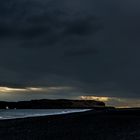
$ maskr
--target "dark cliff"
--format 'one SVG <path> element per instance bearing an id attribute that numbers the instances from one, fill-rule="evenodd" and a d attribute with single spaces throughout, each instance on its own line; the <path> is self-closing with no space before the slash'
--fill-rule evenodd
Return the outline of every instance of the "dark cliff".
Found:
<path id="1" fill-rule="evenodd" d="M 54 109 L 73 108 L 71 109 L 76 108 L 88 108 L 101 107 L 105 107 L 105 103 L 104 102 L 89 100 L 63 100 L 65 99 L 53 100 L 43 99 L 41 100 L 36 100 L 26 101 L 12 102 L 8 102 L 0 101 L 0 109 L 5 109 L 7 107 L 11 109 L 15 108 L 20 109 Z"/>

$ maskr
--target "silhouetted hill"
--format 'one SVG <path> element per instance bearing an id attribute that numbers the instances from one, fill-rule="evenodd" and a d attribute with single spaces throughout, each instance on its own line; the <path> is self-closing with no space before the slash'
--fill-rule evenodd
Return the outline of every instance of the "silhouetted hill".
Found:
<path id="1" fill-rule="evenodd" d="M 53 109 L 70 108 L 88 108 L 101 107 L 105 107 L 105 103 L 104 102 L 89 100 L 68 100 L 62 99 L 52 100 L 46 99 L 42 99 L 40 100 L 35 100 L 27 101 L 11 102 L 0 101 L 0 109 L 5 109 L 7 106 L 11 109 L 15 108 L 20 109 Z"/>

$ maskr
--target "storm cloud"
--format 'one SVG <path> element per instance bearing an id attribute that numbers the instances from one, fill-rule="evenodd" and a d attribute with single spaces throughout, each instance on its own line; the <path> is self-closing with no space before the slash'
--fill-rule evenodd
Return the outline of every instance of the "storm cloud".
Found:
<path id="1" fill-rule="evenodd" d="M 139 39 L 140 35 L 140 9 L 139 11 L 140 2 L 136 0 L 121 0 L 117 1 L 113 0 L 63 0 L 58 1 L 54 0 L 10 0 L 6 1 L 2 0 L 0 2 L 0 86 L 5 87 L 16 88 L 39 87 L 47 88 L 54 87 L 70 87 L 70 90 L 64 88 L 61 92 L 56 88 L 54 92 L 35 94 L 31 92 L 27 95 L 22 94 L 24 98 L 29 96 L 33 98 L 37 96 L 41 98 L 49 96 L 59 98 L 76 98 L 79 96 L 91 96 L 89 95 L 102 96 L 136 98 L 140 98 L 140 90 L 139 86 L 140 82 L 140 54 L 140 43 Z M 12 97 L 19 99 L 20 95 L 18 93 Z M 3 99 L 3 94 L 0 95 Z"/>

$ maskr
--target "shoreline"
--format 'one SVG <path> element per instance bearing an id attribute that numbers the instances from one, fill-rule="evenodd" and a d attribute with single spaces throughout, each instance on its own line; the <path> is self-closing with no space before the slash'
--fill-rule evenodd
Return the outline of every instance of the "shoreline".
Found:
<path id="1" fill-rule="evenodd" d="M 138 140 L 140 137 L 140 110 L 128 111 L 121 110 L 113 111 L 109 111 L 101 111 L 97 112 L 93 111 L 88 111 L 84 112 L 74 113 L 59 115 L 46 116 L 36 117 L 24 118 L 5 120 L 0 120 L 0 139 L 3 140 L 47 140 L 82 140 L 114 140 L 118 140 L 122 139 L 127 140 Z"/>
<path id="2" fill-rule="evenodd" d="M 54 116 L 58 115 L 71 114 L 76 113 L 89 111 L 93 109 L 74 109 L 70 111 L 68 111 L 68 110 L 60 112 L 50 113 L 46 114 L 48 113 L 45 114 L 31 115 L 17 117 L 13 117 L 9 118 L 11 117 L 8 118 L 0 117 L 0 120 L 11 120 L 15 119 L 13 120 L 20 119 L 31 118 L 40 117 L 47 116 L 45 117 L 50 116 Z M 19 110 L 35 110 L 33 109 L 16 109 Z M 44 111 L 49 109 L 43 109 Z M 15 110 L 13 109 L 8 109 L 11 110 Z M 38 109 L 36 110 L 40 110 L 42 109 Z M 6 111 L 8 110 L 4 110 L 2 111 Z M 51 110 L 53 110 L 52 108 Z"/>

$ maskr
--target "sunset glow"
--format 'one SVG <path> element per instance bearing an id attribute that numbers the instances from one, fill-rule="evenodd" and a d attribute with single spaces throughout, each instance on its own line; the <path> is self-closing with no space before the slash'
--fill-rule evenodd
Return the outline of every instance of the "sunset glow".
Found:
<path id="1" fill-rule="evenodd" d="M 20 91 L 26 91 L 26 89 L 20 88 L 14 88 L 4 87 L 0 87 L 0 92 L 2 93 L 6 93 Z"/>
<path id="2" fill-rule="evenodd" d="M 59 86 L 61 87 L 31 87 L 19 88 L 5 87 L 0 87 L 0 93 L 9 93 L 24 92 L 43 92 L 56 91 L 65 90 L 69 90 L 72 88 L 68 87 L 63 87 Z"/>
<path id="3" fill-rule="evenodd" d="M 6 93 L 19 92 L 23 92 L 36 91 L 42 91 L 42 88 L 26 87 L 28 88 L 18 88 L 4 87 L 0 87 L 0 93 Z"/>
<path id="4" fill-rule="evenodd" d="M 112 98 L 107 97 L 103 97 L 91 96 L 81 96 L 80 98 L 83 100 L 94 100 L 106 102 L 107 101 Z"/>

